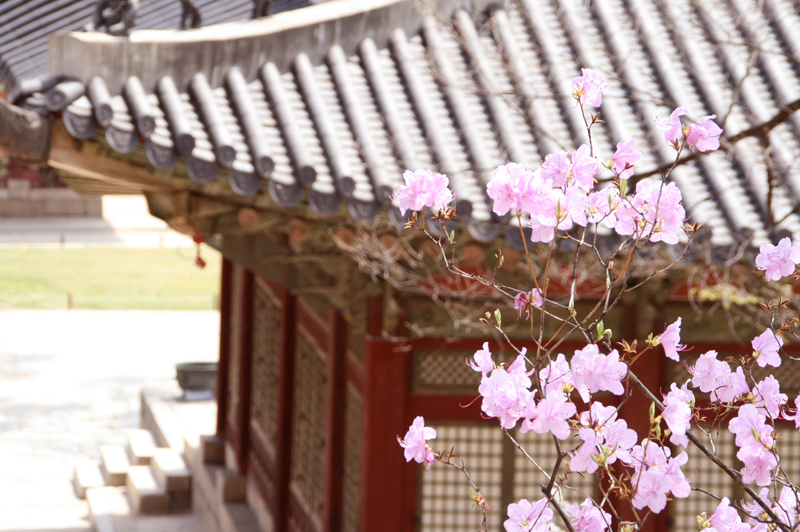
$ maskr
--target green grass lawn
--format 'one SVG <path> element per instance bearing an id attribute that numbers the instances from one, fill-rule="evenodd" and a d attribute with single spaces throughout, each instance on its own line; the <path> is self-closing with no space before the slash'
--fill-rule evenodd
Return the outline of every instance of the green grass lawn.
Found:
<path id="1" fill-rule="evenodd" d="M 214 308 L 219 293 L 221 260 L 218 251 L 203 246 L 202 255 L 207 264 L 203 270 L 194 265 L 194 249 L 72 248 L 0 248 L 0 308 L 39 308 L 62 309 L 67 308 L 70 293 L 72 309 L 140 309 L 207 310 Z"/>

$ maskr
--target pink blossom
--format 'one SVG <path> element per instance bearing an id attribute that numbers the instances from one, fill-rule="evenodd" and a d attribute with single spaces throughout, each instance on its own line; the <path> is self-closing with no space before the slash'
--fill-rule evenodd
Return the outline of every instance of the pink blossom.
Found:
<path id="1" fill-rule="evenodd" d="M 787 395 L 780 392 L 780 383 L 771 375 L 770 375 L 754 386 L 753 392 L 757 400 L 755 405 L 767 413 L 771 419 L 777 419 L 780 413 L 781 407 L 785 405 L 788 399 Z"/>
<path id="2" fill-rule="evenodd" d="M 716 510 L 709 519 L 711 526 L 718 532 L 749 532 L 751 528 L 748 524 L 742 522 L 738 512 L 735 508 L 730 506 L 730 502 L 727 497 L 723 497 Z"/>
<path id="3" fill-rule="evenodd" d="M 754 436 L 763 432 L 772 432 L 772 428 L 766 424 L 766 414 L 755 406 L 751 404 L 747 404 L 740 407 L 736 417 L 730 421 L 728 427 L 731 433 L 735 434 L 735 444 L 739 447 L 758 443 Z"/>
<path id="4" fill-rule="evenodd" d="M 682 318 L 680 317 L 666 328 L 665 332 L 658 336 L 660 342 L 664 349 L 666 357 L 679 362 L 680 358 L 677 352 L 687 350 L 686 346 L 680 343 L 680 335 Z"/>
<path id="5" fill-rule="evenodd" d="M 663 241 L 669 244 L 676 244 L 679 240 L 679 234 L 685 218 L 685 211 L 682 205 L 682 196 L 680 191 L 674 183 L 665 183 L 659 180 L 643 179 L 637 184 L 635 195 L 620 202 L 620 207 L 616 215 L 617 219 L 614 228 L 619 235 L 648 235 L 651 242 Z"/>
<path id="6" fill-rule="evenodd" d="M 673 497 L 686 498 L 691 492 L 691 488 L 681 469 L 688 460 L 686 451 L 673 458 L 669 449 L 646 439 L 631 450 L 628 465 L 634 468 L 635 472 L 631 480 L 631 484 L 637 487 L 632 503 L 636 509 L 648 508 L 655 513 L 659 513 L 666 507 L 667 495 L 671 492 Z"/>
<path id="7" fill-rule="evenodd" d="M 689 441 L 686 435 L 687 430 L 691 427 L 691 420 L 693 415 L 691 405 L 695 402 L 694 394 L 688 390 L 688 381 L 679 389 L 675 383 L 671 383 L 671 390 L 665 397 L 664 402 L 665 408 L 661 415 L 671 432 L 670 442 L 674 445 L 688 446 Z"/>
<path id="8" fill-rule="evenodd" d="M 563 187 L 567 182 L 571 168 L 566 152 L 560 151 L 546 156 L 541 166 L 541 175 L 544 180 L 551 180 L 554 187 Z"/>
<path id="9" fill-rule="evenodd" d="M 531 294 L 533 297 L 533 306 L 537 308 L 541 308 L 543 301 L 542 293 L 540 289 L 534 289 L 529 292 L 521 292 L 516 295 L 514 299 L 514 306 L 518 313 L 518 319 L 520 319 L 523 311 L 526 312 L 526 316 L 529 316 L 531 303 L 530 296 Z"/>
<path id="10" fill-rule="evenodd" d="M 678 107 L 671 113 L 670 118 L 667 122 L 660 122 L 656 116 L 654 119 L 654 123 L 659 127 L 667 129 L 665 133 L 665 139 L 668 144 L 679 141 L 683 138 L 683 126 L 681 122 L 680 117 L 688 114 L 688 110 L 684 107 Z"/>
<path id="11" fill-rule="evenodd" d="M 745 378 L 742 368 L 737 368 L 737 372 L 732 372 L 728 363 L 716 359 L 717 351 L 710 351 L 700 356 L 696 364 L 690 370 L 693 376 L 692 381 L 693 386 L 706 393 L 710 392 L 712 401 L 730 402 L 737 397 L 750 391 Z"/>
<path id="12" fill-rule="evenodd" d="M 618 418 L 617 409 L 612 406 L 606 406 L 599 402 L 595 401 L 591 403 L 590 410 L 582 412 L 580 418 L 581 424 L 586 427 L 597 427 L 598 430 L 610 423 L 612 423 Z"/>
<path id="13" fill-rule="evenodd" d="M 779 352 L 783 345 L 783 340 L 778 336 L 771 329 L 767 329 L 760 335 L 753 340 L 751 344 L 754 350 L 757 364 L 761 367 L 768 365 L 779 367 L 781 364 L 781 358 Z"/>
<path id="14" fill-rule="evenodd" d="M 724 403 L 731 402 L 737 397 L 750 392 L 742 367 L 737 367 L 736 371 L 730 372 L 725 379 L 711 394 L 711 400 L 718 400 Z"/>
<path id="15" fill-rule="evenodd" d="M 710 115 L 702 118 L 700 124 L 690 124 L 686 137 L 686 143 L 692 150 L 703 152 L 712 151 L 718 149 L 720 145 L 719 137 L 723 131 L 717 124 L 712 121 L 717 115 Z"/>
<path id="16" fill-rule="evenodd" d="M 430 470 L 430 464 L 435 461 L 433 453 L 428 445 L 426 440 L 431 440 L 436 438 L 436 430 L 430 427 L 424 426 L 424 417 L 416 417 L 402 441 L 398 435 L 398 441 L 404 449 L 404 456 L 409 463 L 412 459 L 419 463 L 427 463 L 427 469 Z"/>
<path id="17" fill-rule="evenodd" d="M 570 170 L 570 175 L 575 181 L 579 185 L 588 191 L 594 189 L 594 177 L 597 172 L 597 158 L 590 155 L 590 151 L 588 145 L 581 145 L 577 150 L 572 153 L 572 160 Z"/>
<path id="18" fill-rule="evenodd" d="M 773 428 L 766 424 L 766 415 L 754 405 L 747 404 L 739 408 L 738 416 L 729 422 L 729 429 L 735 436 L 735 442 L 739 449 L 737 456 L 744 465 L 741 471 L 743 481 L 747 483 L 754 481 L 761 486 L 769 485 L 771 472 L 777 464 L 777 459 L 771 450 L 774 444 Z"/>
<path id="19" fill-rule="evenodd" d="M 758 446 L 754 445 L 742 447 L 737 453 L 737 457 L 741 460 L 744 466 L 741 470 L 742 478 L 743 482 L 747 483 L 754 482 L 760 486 L 766 486 L 770 484 L 771 476 L 771 472 L 777 465 L 777 459 L 771 450 L 774 440 L 770 434 L 762 438 L 762 444 Z"/>
<path id="20" fill-rule="evenodd" d="M 484 375 L 478 390 L 483 399 L 481 409 L 487 416 L 499 418 L 502 427 L 506 429 L 513 428 L 522 415 L 529 402 L 533 401 L 533 393 L 528 389 L 531 385 L 531 381 L 524 369 L 524 361 L 519 365 L 520 357 L 507 371 L 501 368 L 493 370 L 488 377 Z"/>
<path id="21" fill-rule="evenodd" d="M 533 172 L 525 169 L 522 165 L 515 163 L 509 163 L 496 169 L 492 180 L 487 186 L 487 195 L 494 200 L 493 211 L 499 216 L 505 215 L 509 210 L 529 212 L 533 207 L 531 196 L 533 192 L 532 187 Z"/>
<path id="22" fill-rule="evenodd" d="M 781 490 L 780 496 L 773 506 L 773 509 L 782 522 L 796 529 L 796 525 L 800 516 L 798 509 L 798 503 L 795 489 L 791 486 L 784 486 Z"/>
<path id="23" fill-rule="evenodd" d="M 522 499 L 517 503 L 513 503 L 508 506 L 508 515 L 509 519 L 504 522 L 504 527 L 507 532 L 549 532 L 548 524 L 552 521 L 553 515 L 553 511 L 547 507 L 547 499 L 543 498 L 531 504 L 527 499 Z"/>
<path id="24" fill-rule="evenodd" d="M 584 402 L 588 402 L 590 393 L 601 391 L 609 391 L 615 395 L 621 395 L 625 392 L 621 382 L 627 375 L 627 366 L 624 362 L 620 362 L 617 350 L 613 350 L 609 355 L 600 354 L 598 347 L 594 344 L 590 344 L 581 350 L 576 351 L 571 363 L 573 372 L 572 376 L 574 384 Z"/>
<path id="25" fill-rule="evenodd" d="M 795 407 L 795 414 L 791 415 L 787 410 L 784 414 L 784 419 L 796 422 L 795 423 L 795 427 L 800 430 L 800 393 L 794 401 Z"/>
<path id="26" fill-rule="evenodd" d="M 665 183 L 659 180 L 643 179 L 637 185 L 636 191 L 637 201 L 644 206 L 644 219 L 647 223 L 642 233 L 646 234 L 652 232 L 650 238 L 651 242 L 663 241 L 668 244 L 678 244 L 679 234 L 686 216 L 682 203 L 682 196 L 680 190 L 675 183 Z"/>
<path id="27" fill-rule="evenodd" d="M 717 360 L 717 352 L 712 350 L 701 355 L 695 364 L 690 370 L 693 376 L 692 381 L 693 386 L 706 393 L 713 392 L 727 380 L 727 376 L 730 372 L 730 367 L 727 363 Z"/>
<path id="28" fill-rule="evenodd" d="M 630 456 L 629 451 L 636 443 L 637 435 L 635 431 L 628 428 L 626 421 L 620 419 L 607 424 L 602 430 L 605 441 L 604 446 L 607 456 L 605 460 L 607 464 L 613 464 L 618 458 L 624 461 L 630 461 Z"/>
<path id="29" fill-rule="evenodd" d="M 598 462 L 602 455 L 601 447 L 604 441 L 603 435 L 590 428 L 581 428 L 579 431 L 579 436 L 583 442 L 582 446 L 578 450 L 572 457 L 569 463 L 570 471 L 577 472 L 586 472 L 592 475 L 599 467 Z"/>
<path id="30" fill-rule="evenodd" d="M 597 469 L 600 462 L 611 465 L 619 458 L 625 462 L 629 462 L 631 458 L 629 451 L 636 443 L 637 436 L 635 432 L 627 427 L 627 423 L 623 420 L 617 420 L 617 413 L 615 407 L 607 407 L 597 402 L 593 402 L 590 411 L 582 412 L 580 420 L 584 428 L 580 428 L 579 435 L 584 443 L 570 461 L 570 470 L 594 473 Z"/>
<path id="31" fill-rule="evenodd" d="M 589 198 L 584 190 L 579 187 L 575 183 L 571 183 L 565 190 L 566 209 L 572 222 L 582 227 L 586 227 L 588 222 L 587 213 L 589 209 Z"/>
<path id="32" fill-rule="evenodd" d="M 573 385 L 570 367 L 564 355 L 559 352 L 556 359 L 539 371 L 539 376 L 542 387 L 549 396 L 551 393 L 564 393 L 564 385 Z"/>
<path id="33" fill-rule="evenodd" d="M 795 270 L 795 265 L 800 264 L 800 247 L 792 245 L 790 238 L 786 237 L 780 240 L 777 246 L 767 243 L 760 245 L 760 251 L 755 260 L 756 267 L 761 270 L 766 270 L 766 279 L 769 281 L 777 281 L 786 276 L 792 275 Z"/>
<path id="34" fill-rule="evenodd" d="M 612 158 L 611 170 L 623 180 L 630 178 L 634 172 L 633 168 L 642 158 L 642 153 L 636 150 L 636 138 L 618 143 L 616 151 Z"/>
<path id="35" fill-rule="evenodd" d="M 611 516 L 607 513 L 596 506 L 590 498 L 586 498 L 584 502 L 579 505 L 575 503 L 572 504 L 567 512 L 575 532 L 604 532 L 611 526 Z"/>
<path id="36" fill-rule="evenodd" d="M 582 75 L 574 79 L 572 83 L 573 95 L 580 105 L 588 105 L 596 108 L 600 107 L 602 100 L 602 93 L 606 86 L 606 78 L 598 73 L 591 69 L 582 69 Z"/>
<path id="37" fill-rule="evenodd" d="M 531 229 L 531 242 L 550 242 L 554 237 L 556 228 L 561 229 L 568 229 L 571 225 L 571 221 L 566 213 L 566 205 L 564 193 L 554 188 L 551 180 L 542 178 L 540 174 L 535 174 L 532 182 L 534 191 L 531 197 L 531 208 L 527 213 L 529 217 L 528 225 Z"/>
<path id="38" fill-rule="evenodd" d="M 616 221 L 616 217 L 614 213 L 619 206 L 620 200 L 619 192 L 617 188 L 608 187 L 608 188 L 594 192 L 588 196 L 587 219 L 593 223 L 601 223 L 609 228 L 614 228 Z"/>
<path id="39" fill-rule="evenodd" d="M 393 198 L 398 202 L 398 207 L 403 215 L 407 210 L 420 211 L 426 206 L 438 211 L 454 199 L 453 193 L 448 189 L 449 181 L 446 175 L 435 173 L 430 170 L 420 170 L 414 171 L 406 170 L 403 176 L 406 184 L 395 191 Z"/>
<path id="40" fill-rule="evenodd" d="M 575 415 L 576 411 L 575 405 L 567 400 L 566 396 L 560 392 L 553 392 L 542 399 L 534 406 L 533 400 L 529 403 L 524 415 L 525 419 L 522 424 L 520 431 L 524 433 L 532 430 L 538 434 L 545 434 L 549 432 L 561 440 L 566 439 L 570 434 L 568 419 Z"/>
<path id="41" fill-rule="evenodd" d="M 476 351 L 473 357 L 474 362 L 467 360 L 467 365 L 475 371 L 481 372 L 484 377 L 490 372 L 496 368 L 492 359 L 492 355 L 489 349 L 489 343 L 485 342 L 480 350 Z"/>

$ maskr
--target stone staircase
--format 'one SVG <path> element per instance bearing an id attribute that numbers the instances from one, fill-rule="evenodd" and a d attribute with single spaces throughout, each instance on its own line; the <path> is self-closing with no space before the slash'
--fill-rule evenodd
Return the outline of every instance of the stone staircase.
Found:
<path id="1" fill-rule="evenodd" d="M 172 448 L 158 446 L 152 433 L 144 428 L 127 431 L 126 445 L 102 445 L 100 449 L 101 463 L 86 462 L 75 465 L 73 483 L 76 496 L 87 500 L 91 520 L 96 532 L 117 532 L 126 528 L 117 525 L 128 516 L 135 514 L 152 515 L 185 514 L 192 509 L 191 494 L 192 482 L 191 473 L 180 453 Z M 179 523 L 175 522 L 169 525 L 170 530 Z"/>
<path id="2" fill-rule="evenodd" d="M 125 445 L 100 445 L 100 463 L 89 461 L 77 464 L 74 469 L 73 485 L 76 496 L 87 501 L 94 532 L 261 532 L 266 528 L 259 524 L 269 522 L 259 497 L 251 498 L 246 495 L 254 488 L 247 485 L 247 478 L 225 467 L 225 444 L 219 437 L 202 434 L 210 432 L 207 421 L 215 422 L 215 404 L 210 411 L 204 404 L 177 401 L 175 392 L 142 391 L 140 429 L 127 431 Z"/>

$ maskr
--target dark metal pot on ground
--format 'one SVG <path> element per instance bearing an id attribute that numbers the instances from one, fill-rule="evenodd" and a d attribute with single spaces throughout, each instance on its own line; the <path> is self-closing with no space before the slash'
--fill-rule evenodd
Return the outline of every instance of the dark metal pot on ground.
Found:
<path id="1" fill-rule="evenodd" d="M 185 363 L 176 364 L 177 378 L 179 385 L 184 392 L 189 391 L 216 391 L 216 377 L 218 365 L 216 362 L 189 362 Z"/>

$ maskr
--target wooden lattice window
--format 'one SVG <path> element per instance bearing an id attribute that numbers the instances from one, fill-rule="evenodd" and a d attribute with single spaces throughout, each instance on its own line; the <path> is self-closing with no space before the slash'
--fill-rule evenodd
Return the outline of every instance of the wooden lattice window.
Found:
<path id="1" fill-rule="evenodd" d="M 466 359 L 472 359 L 476 349 L 415 349 L 413 359 L 412 393 L 427 394 L 476 394 L 480 383 L 480 374 L 471 369 L 466 363 Z M 505 353 L 494 353 L 494 359 L 497 363 L 504 362 L 509 363 L 514 360 L 507 349 Z"/>
<path id="2" fill-rule="evenodd" d="M 435 473 L 428 474 L 422 469 L 420 473 L 419 528 L 420 532 L 474 532 L 480 520 L 480 511 L 473 506 L 470 496 L 470 487 L 465 481 L 463 474 L 455 469 L 444 466 L 437 466 Z M 473 479 L 475 479 L 488 500 L 498 504 L 501 499 L 503 460 L 503 434 L 496 426 L 484 424 L 431 424 L 437 431 L 437 439 L 432 442 L 434 448 L 438 450 L 435 444 L 441 442 L 449 447 L 454 445 L 459 456 L 458 460 L 464 460 Z M 490 530 L 499 530 L 501 526 L 501 511 L 496 510 L 491 512 L 488 524 Z"/>
<path id="3" fill-rule="evenodd" d="M 291 475 L 291 481 L 301 495 L 310 512 L 318 518 L 322 517 L 324 497 L 325 468 L 326 414 L 328 378 L 325 354 L 314 342 L 310 334 L 300 325 L 297 331 L 295 380 Z"/>
<path id="4" fill-rule="evenodd" d="M 359 527 L 361 455 L 363 400 L 361 395 L 351 383 L 347 385 L 345 436 L 344 486 L 343 511 L 343 532 L 357 532 Z"/>
<path id="5" fill-rule="evenodd" d="M 258 429 L 274 449 L 276 434 L 278 410 L 278 396 L 280 357 L 281 317 L 281 302 L 263 281 L 254 284 L 252 356 L 252 388 L 251 417 Z"/>

